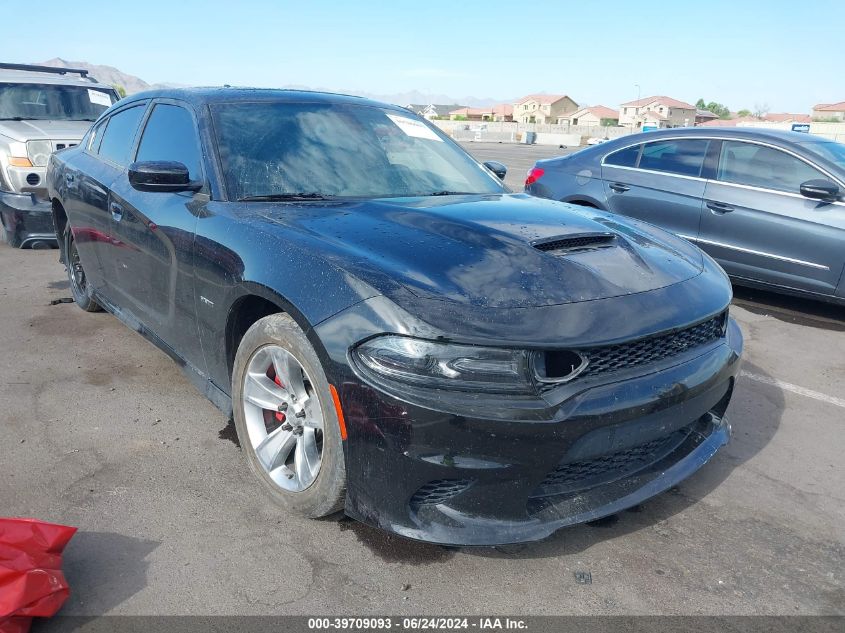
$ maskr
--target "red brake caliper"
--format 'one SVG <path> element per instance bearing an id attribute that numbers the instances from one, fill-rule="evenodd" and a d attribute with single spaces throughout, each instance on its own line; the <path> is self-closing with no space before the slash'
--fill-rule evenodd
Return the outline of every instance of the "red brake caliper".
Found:
<path id="1" fill-rule="evenodd" d="M 284 422 L 286 419 L 285 413 L 281 412 L 275 412 L 275 417 L 278 422 Z M 274 382 L 280 387 L 284 388 L 284 387 L 279 378 L 277 374 L 274 378 Z"/>

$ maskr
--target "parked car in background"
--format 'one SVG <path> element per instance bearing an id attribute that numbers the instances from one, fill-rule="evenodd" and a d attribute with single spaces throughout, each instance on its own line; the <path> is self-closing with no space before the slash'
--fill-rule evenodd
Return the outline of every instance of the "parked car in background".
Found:
<path id="1" fill-rule="evenodd" d="M 612 514 L 667 489 L 699 468 L 729 439 L 726 412 L 739 368 L 743 336 L 728 314 L 731 286 L 715 262 L 685 241 L 650 225 L 510 192 L 503 186 L 504 166 L 478 163 L 439 129 L 404 109 L 353 97 L 307 92 L 224 88 L 156 91 L 130 96 L 106 111 L 78 146 L 51 156 L 47 180 L 74 301 L 84 310 L 106 309 L 173 356 L 207 396 L 233 418 L 245 457 L 262 485 L 284 507 L 315 518 L 342 510 L 358 519 L 411 538 L 454 544 L 488 545 L 543 538 L 565 525 Z"/>
<path id="2" fill-rule="evenodd" d="M 42 247 L 55 245 L 50 203 L 47 193 L 45 171 L 49 156 L 52 152 L 76 145 L 96 118 L 119 98 L 114 89 L 98 83 L 84 70 L 20 64 L 0 63 L 0 240 L 17 247 Z"/>
<path id="3" fill-rule="evenodd" d="M 841 303 L 845 301 L 845 145 L 807 134 L 755 128 L 718 129 L 689 128 L 664 130 L 628 136 L 566 156 L 537 162 L 526 180 L 525 191 L 536 196 L 589 206 L 656 224 L 694 243 L 718 261 L 736 283 Z"/>

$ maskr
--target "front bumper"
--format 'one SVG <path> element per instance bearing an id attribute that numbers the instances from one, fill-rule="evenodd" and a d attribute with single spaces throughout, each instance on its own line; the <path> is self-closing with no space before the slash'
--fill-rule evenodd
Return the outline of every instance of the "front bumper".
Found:
<path id="1" fill-rule="evenodd" d="M 0 191 L 0 221 L 5 229 L 6 239 L 11 246 L 22 248 L 40 243 L 45 243 L 51 246 L 57 246 L 57 240 L 53 224 L 51 203 L 47 200 L 39 200 L 34 194 L 28 193 L 23 194 Z"/>
<path id="2" fill-rule="evenodd" d="M 538 540 L 564 526 L 603 517 L 639 503 L 678 483 L 700 468 L 729 439 L 730 429 L 725 417 L 740 363 L 743 335 L 731 320 L 724 339 L 642 371 L 641 375 L 621 374 L 593 380 L 542 409 L 516 408 L 494 415 L 450 414 L 448 403 L 441 407 L 417 405 L 412 393 L 400 398 L 358 381 L 344 381 L 341 393 L 349 435 L 347 444 L 348 514 L 363 521 L 410 538 L 453 545 L 490 545 Z"/>

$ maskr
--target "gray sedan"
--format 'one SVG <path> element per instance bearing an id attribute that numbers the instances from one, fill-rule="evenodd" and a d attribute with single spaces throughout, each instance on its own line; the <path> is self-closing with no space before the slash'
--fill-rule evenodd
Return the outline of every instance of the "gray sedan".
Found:
<path id="1" fill-rule="evenodd" d="M 691 241 L 716 259 L 736 283 L 845 304 L 845 145 L 812 135 L 756 128 L 716 129 L 682 128 L 636 134 L 585 149 L 565 157 L 539 161 L 529 173 L 524 190 L 533 195 L 593 207 L 653 223 Z"/>

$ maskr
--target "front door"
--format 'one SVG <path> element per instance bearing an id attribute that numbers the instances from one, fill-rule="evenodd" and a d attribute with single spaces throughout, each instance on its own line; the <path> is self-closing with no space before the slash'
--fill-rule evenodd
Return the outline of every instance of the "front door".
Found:
<path id="1" fill-rule="evenodd" d="M 730 275 L 799 290 L 829 295 L 834 293 L 845 265 L 845 206 L 842 202 L 828 203 L 807 198 L 800 194 L 800 185 L 809 179 L 830 179 L 805 160 L 774 147 L 743 141 L 724 140 L 714 180 L 707 181 L 698 245 L 716 259 Z"/>
<path id="2" fill-rule="evenodd" d="M 198 215 L 209 196 L 203 192 L 146 192 L 133 189 L 125 172 L 112 186 L 113 209 L 113 234 L 126 246 L 115 255 L 114 273 L 122 303 L 144 327 L 195 367 L 204 371 L 204 362 L 196 329 L 194 298 L 193 243 Z M 157 102 L 153 107 L 144 125 L 134 161 L 177 161 L 188 167 L 192 180 L 203 180 L 198 136 L 193 116 L 187 108 L 174 102 Z"/>

